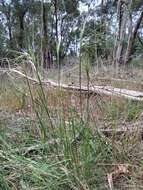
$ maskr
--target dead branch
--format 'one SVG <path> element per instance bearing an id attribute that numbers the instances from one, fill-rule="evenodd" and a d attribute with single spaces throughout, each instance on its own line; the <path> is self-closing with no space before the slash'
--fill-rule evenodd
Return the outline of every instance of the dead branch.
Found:
<path id="1" fill-rule="evenodd" d="M 40 84 L 45 85 L 49 87 L 52 87 L 62 89 L 68 91 L 75 91 L 80 92 L 80 91 L 84 94 L 91 93 L 89 94 L 101 95 L 114 96 L 118 97 L 122 97 L 133 100 L 139 101 L 143 101 L 143 92 L 131 90 L 116 88 L 115 88 L 111 86 L 96 86 L 90 85 L 89 88 L 89 90 L 87 86 L 81 86 L 81 90 L 79 86 L 63 84 L 58 85 L 60 84 L 57 82 L 55 82 L 49 79 L 47 80 L 41 80 L 40 82 L 38 78 L 39 77 L 35 78 L 30 77 L 23 73 L 15 69 L 7 69 L 9 70 L 4 70 L 6 71 L 10 74 L 15 74 L 20 76 L 24 78 L 29 80 L 30 81 Z M 38 73 L 37 75 L 38 76 Z"/>

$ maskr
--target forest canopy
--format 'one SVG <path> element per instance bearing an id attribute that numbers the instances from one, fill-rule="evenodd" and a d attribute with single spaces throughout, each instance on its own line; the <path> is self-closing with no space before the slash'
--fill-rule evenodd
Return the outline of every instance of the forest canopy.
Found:
<path id="1" fill-rule="evenodd" d="M 80 52 L 85 55 L 89 56 L 91 64 L 96 63 L 97 58 L 102 58 L 102 59 L 121 64 L 124 63 L 128 63 L 133 57 L 139 57 L 143 56 L 142 47 L 143 49 L 143 1 L 141 0 L 95 0 L 20 0 L 0 0 L 0 58 L 15 56 L 15 52 L 25 52 L 34 54 L 37 62 L 45 68 L 49 68 L 56 62 L 57 56 L 57 47 L 59 47 L 59 59 L 62 60 L 67 56 L 78 56 Z M 84 30 L 82 35 L 81 37 L 82 30 Z"/>

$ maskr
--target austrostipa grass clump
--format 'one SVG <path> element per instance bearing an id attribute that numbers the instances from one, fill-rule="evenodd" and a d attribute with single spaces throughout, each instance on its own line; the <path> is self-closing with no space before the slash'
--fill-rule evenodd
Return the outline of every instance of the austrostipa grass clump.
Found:
<path id="1" fill-rule="evenodd" d="M 92 190 L 97 189 L 141 189 L 142 185 L 142 144 L 141 139 L 142 103 L 123 99 L 98 96 L 88 93 L 87 95 L 65 90 L 44 85 L 39 73 L 36 73 L 37 78 L 35 82 L 26 78 L 18 82 L 15 89 L 10 83 L 15 78 L 14 73 L 10 81 L 2 84 L 0 100 L 7 97 L 12 100 L 4 106 L 4 100 L 0 113 L 0 161 L 1 163 L 0 170 L 1 181 L 0 186 L 1 190 L 26 189 L 47 189 L 56 190 L 71 189 L 84 190 L 88 189 Z M 89 64 L 83 63 L 82 69 L 84 69 L 87 77 L 87 88 L 90 82 Z M 80 97 L 82 101 L 82 115 L 80 112 Z M 22 102 L 22 106 L 16 105 L 17 101 Z M 23 97 L 20 93 L 25 94 L 25 100 L 22 101 Z M 10 111 L 9 108 L 13 100 L 13 105 Z M 88 61 L 88 56 L 83 59 Z M 28 75 L 24 70 L 23 74 Z M 7 75 L 6 81 L 10 75 Z"/>
<path id="2" fill-rule="evenodd" d="M 1 189 L 26 189 L 24 188 L 33 189 L 33 188 L 40 189 L 108 189 L 107 174 L 117 171 L 117 174 L 115 182 L 115 186 L 120 188 L 120 185 L 124 185 L 128 187 L 135 187 L 135 184 L 139 186 L 140 179 L 138 179 L 142 163 L 141 159 L 142 154 L 137 152 L 141 149 L 140 144 L 137 138 L 127 134 L 123 137 L 123 134 L 120 138 L 115 136 L 109 138 L 103 135 L 100 131 L 93 135 L 93 132 L 88 128 L 84 122 L 76 118 L 76 114 L 70 110 L 72 116 L 67 119 L 63 118 L 54 126 L 55 130 L 50 129 L 50 137 L 47 131 L 47 135 L 44 142 L 41 138 L 41 134 L 35 132 L 35 124 L 40 122 L 35 120 L 33 124 L 27 116 L 25 116 L 22 122 L 17 126 L 10 127 L 8 122 L 6 123 L 1 120 L 1 136 L 0 140 L 1 144 L 0 158 L 1 162 Z M 130 173 L 122 173 L 118 175 L 118 167 L 121 163 Z M 45 127 L 48 127 L 47 121 L 45 122 L 42 115 L 41 119 Z M 122 184 L 122 180 L 125 182 Z M 16 119 L 16 117 L 12 119 Z"/>

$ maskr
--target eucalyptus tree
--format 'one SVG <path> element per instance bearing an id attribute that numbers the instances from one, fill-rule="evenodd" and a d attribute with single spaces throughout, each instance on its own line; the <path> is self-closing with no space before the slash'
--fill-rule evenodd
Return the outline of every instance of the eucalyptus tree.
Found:
<path id="1" fill-rule="evenodd" d="M 78 11 L 79 1 L 77 0 L 53 0 L 54 9 L 53 26 L 53 30 L 54 36 L 53 34 L 53 39 L 55 42 L 54 44 L 60 43 L 60 58 L 62 59 L 68 52 L 71 44 L 74 39 L 74 34 L 76 35 L 75 31 L 74 33 L 76 27 L 78 23 L 78 19 L 80 14 L 79 9 Z"/>
<path id="2" fill-rule="evenodd" d="M 131 54 L 133 54 L 133 48 L 141 23 L 143 19 L 143 1 L 139 0 L 135 1 L 129 0 L 116 0 L 115 2 L 117 7 L 118 25 L 118 39 L 116 49 L 116 55 L 115 59 L 117 64 L 123 63 L 125 64 L 129 62 L 130 59 L 131 61 Z"/>
<path id="3" fill-rule="evenodd" d="M 50 68 L 58 57 L 61 60 L 70 53 L 79 53 L 80 33 L 83 23 L 86 21 L 83 37 L 82 52 L 88 53 L 91 60 L 93 62 L 99 57 L 107 59 L 111 57 L 113 49 L 115 46 L 114 56 L 116 63 L 126 63 L 130 60 L 131 56 L 134 52 L 135 46 L 137 42 L 142 43 L 141 31 L 143 14 L 143 0 L 99 0 L 101 1 L 93 0 L 0 0 L 1 28 L 1 34 L 0 39 L 2 43 L 3 49 L 15 49 L 19 51 L 32 51 L 40 64 L 46 69 Z M 86 6 L 86 10 L 85 12 L 82 5 Z M 116 36 L 116 41 L 114 37 L 114 36 Z"/>
<path id="4" fill-rule="evenodd" d="M 99 2 L 91 0 L 90 2 L 86 0 L 82 0 L 82 1 L 88 8 L 86 15 L 87 20 L 83 37 L 83 44 L 82 51 L 86 53 L 89 57 L 92 63 L 96 62 L 96 60 L 100 57 L 104 59 L 104 60 L 109 58 L 110 53 L 109 44 L 111 44 L 110 40 L 111 41 L 113 41 L 111 37 L 111 27 L 112 27 L 111 23 L 113 19 L 112 14 L 113 16 L 113 2 L 109 0 L 105 1 L 106 0 L 98 1 Z M 85 14 L 84 11 L 83 14 Z"/>
<path id="5" fill-rule="evenodd" d="M 18 23 L 17 23 L 19 27 L 18 42 L 19 50 L 22 50 L 24 47 L 25 49 L 24 38 L 25 33 L 24 35 L 25 24 L 24 22 L 25 16 L 33 2 L 33 0 L 11 0 L 14 7 L 14 14 L 16 18 Z"/>
<path id="6" fill-rule="evenodd" d="M 1 26 L 2 24 L 5 28 L 5 32 L 7 35 L 8 37 L 7 44 L 11 49 L 13 46 L 13 38 L 12 31 L 14 20 L 15 19 L 13 13 L 13 9 L 12 2 L 10 1 L 1 0 L 0 3 L 0 9 L 1 15 L 1 19 L 3 19 L 3 23 L 1 20 Z"/>
<path id="7" fill-rule="evenodd" d="M 130 59 L 131 61 L 131 56 L 133 52 L 133 47 L 135 43 L 136 37 L 137 39 L 139 29 L 143 20 L 143 2 L 139 0 L 131 4 L 132 13 L 130 19 L 131 17 L 131 23 L 130 21 L 131 25 L 130 27 L 131 29 L 129 31 L 129 35 L 128 40 L 126 52 L 124 62 L 125 64 L 129 62 Z M 133 25 L 133 20 L 134 18 L 133 17 L 135 13 L 135 17 L 137 16 L 135 23 Z"/>

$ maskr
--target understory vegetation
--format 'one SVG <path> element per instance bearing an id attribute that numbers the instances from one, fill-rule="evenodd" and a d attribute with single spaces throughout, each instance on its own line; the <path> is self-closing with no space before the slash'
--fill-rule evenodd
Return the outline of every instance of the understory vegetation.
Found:
<path id="1" fill-rule="evenodd" d="M 19 78 L 19 82 L 16 84 L 17 79 L 11 78 L 5 72 L 1 85 L 0 108 L 0 160 L 1 164 L 0 169 L 0 189 L 4 190 L 19 189 L 39 189 L 92 189 L 111 189 L 112 185 L 116 189 L 142 189 L 142 177 L 143 167 L 142 158 L 143 154 L 142 147 L 142 124 L 143 120 L 142 115 L 143 103 L 126 99 L 112 98 L 98 95 L 96 98 L 92 94 L 88 99 L 82 94 L 82 118 L 79 112 L 80 107 L 79 102 L 80 93 L 60 91 L 55 89 L 49 91 L 46 87 L 35 84 Z"/>
<path id="2" fill-rule="evenodd" d="M 0 0 L 0 190 L 143 190 L 143 184 L 143 110 L 143 53 L 142 49 L 143 43 L 143 0 L 137 0 L 49 0 Z"/>

